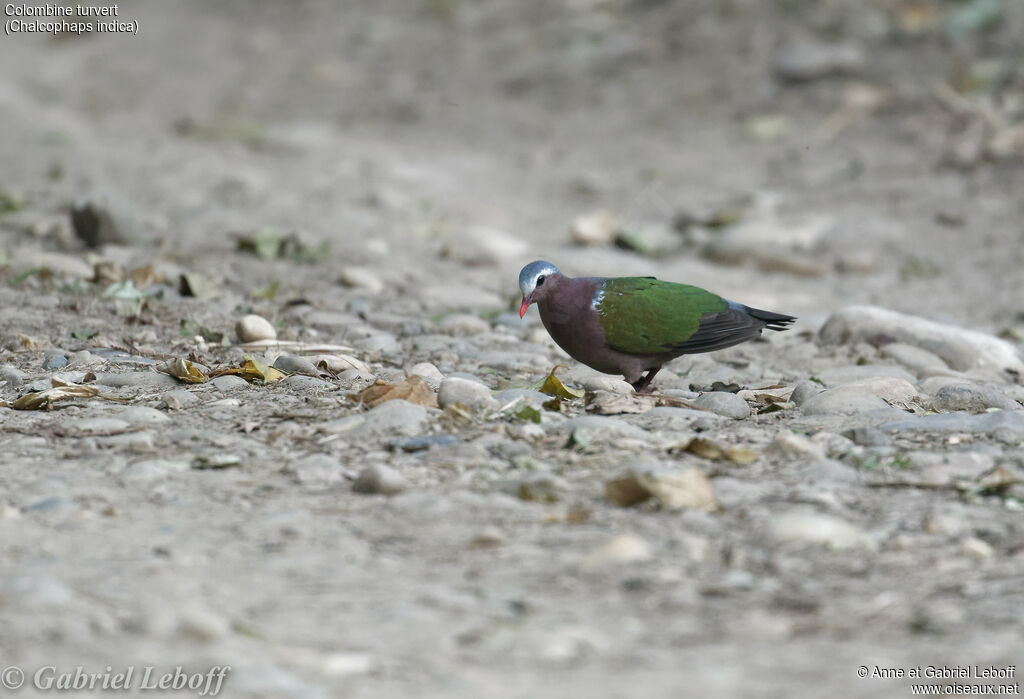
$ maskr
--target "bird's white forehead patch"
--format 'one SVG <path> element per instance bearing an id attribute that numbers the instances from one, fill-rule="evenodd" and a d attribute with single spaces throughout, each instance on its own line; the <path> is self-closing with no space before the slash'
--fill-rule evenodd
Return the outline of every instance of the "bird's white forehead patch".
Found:
<path id="1" fill-rule="evenodd" d="M 552 264 L 539 261 L 526 266 L 520 273 L 519 284 L 521 291 L 525 297 L 536 288 L 538 279 L 542 276 L 556 274 L 560 271 Z"/>

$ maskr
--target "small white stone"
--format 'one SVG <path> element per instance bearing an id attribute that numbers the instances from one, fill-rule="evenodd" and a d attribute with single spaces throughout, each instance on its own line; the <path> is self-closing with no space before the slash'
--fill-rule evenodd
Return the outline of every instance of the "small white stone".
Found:
<path id="1" fill-rule="evenodd" d="M 360 267 L 346 267 L 341 270 L 340 281 L 345 286 L 364 290 L 371 294 L 377 294 L 384 290 L 384 283 L 375 273 L 368 269 Z"/>
<path id="2" fill-rule="evenodd" d="M 243 343 L 264 340 L 272 340 L 277 338 L 277 332 L 273 325 L 266 319 L 258 315 L 252 314 L 245 316 L 237 321 L 235 329 L 238 340 Z"/>

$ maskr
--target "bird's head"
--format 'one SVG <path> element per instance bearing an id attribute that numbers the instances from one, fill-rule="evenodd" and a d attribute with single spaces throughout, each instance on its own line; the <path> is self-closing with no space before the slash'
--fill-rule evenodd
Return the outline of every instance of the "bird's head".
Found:
<path id="1" fill-rule="evenodd" d="M 521 319 L 531 304 L 543 300 L 554 285 L 553 282 L 562 276 L 557 267 L 546 261 L 537 260 L 526 265 L 521 271 L 519 277 L 519 286 L 523 296 L 520 312 Z"/>

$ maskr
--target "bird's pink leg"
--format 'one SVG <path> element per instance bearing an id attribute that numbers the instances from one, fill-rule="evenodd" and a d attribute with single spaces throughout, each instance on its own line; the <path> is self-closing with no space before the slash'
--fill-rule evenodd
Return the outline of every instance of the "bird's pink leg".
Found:
<path id="1" fill-rule="evenodd" d="M 632 384 L 636 393 L 651 393 L 653 390 L 650 386 L 651 381 L 661 368 L 657 367 L 648 371 L 646 375 L 642 376 L 639 380 Z"/>

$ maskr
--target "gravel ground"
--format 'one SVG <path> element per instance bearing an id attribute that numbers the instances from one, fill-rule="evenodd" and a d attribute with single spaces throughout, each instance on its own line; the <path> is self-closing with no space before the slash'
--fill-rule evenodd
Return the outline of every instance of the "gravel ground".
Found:
<path id="1" fill-rule="evenodd" d="M 940 685 L 1000 684 L 1019 694 L 1024 628 L 1024 358 L 1024 107 L 1024 12 L 1012 3 L 886 2 L 374 2 L 310 2 L 137 2 L 119 9 L 140 33 L 57 38 L 27 34 L 0 37 L 0 548 L 0 665 L 22 668 L 29 697 L 37 668 L 112 674 L 136 667 L 130 695 L 148 696 L 140 676 L 229 666 L 221 697 L 910 696 L 915 679 Z M 520 321 L 517 271 L 539 257 L 572 274 L 645 274 L 700 285 L 747 304 L 800 316 L 793 330 L 720 352 L 676 359 L 656 377 L 654 398 L 631 398 L 627 384 L 570 361 L 547 336 L 534 309 Z M 568 395 L 557 405 L 536 389 L 557 364 Z M 929 668 L 970 668 L 974 675 L 929 677 Z"/>

